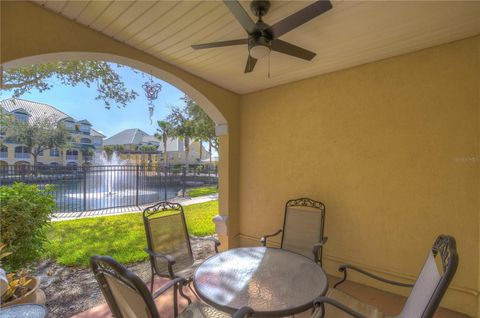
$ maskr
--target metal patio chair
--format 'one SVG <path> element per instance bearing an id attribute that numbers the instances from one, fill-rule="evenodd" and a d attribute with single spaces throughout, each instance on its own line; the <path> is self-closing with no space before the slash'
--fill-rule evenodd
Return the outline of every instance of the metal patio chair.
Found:
<path id="1" fill-rule="evenodd" d="M 363 303 L 349 295 L 335 288 L 347 279 L 347 269 L 353 270 L 372 278 L 392 285 L 404 287 L 413 287 L 411 292 L 400 314 L 393 317 L 402 318 L 431 318 L 437 309 L 456 271 L 458 264 L 458 258 L 455 239 L 451 236 L 445 235 L 439 235 L 428 254 L 426 261 L 414 285 L 394 281 L 383 278 L 367 272 L 357 267 L 347 264 L 339 266 L 339 271 L 343 273 L 343 278 L 328 291 L 326 296 L 319 297 L 314 301 L 315 311 L 312 318 L 328 318 L 332 317 L 339 318 L 347 317 L 366 318 L 373 318 L 388 317 L 375 307 L 371 305 Z"/>
<path id="2" fill-rule="evenodd" d="M 324 236 L 325 210 L 324 203 L 307 198 L 302 198 L 287 201 L 285 208 L 284 221 L 283 228 L 270 235 L 266 235 L 261 238 L 261 242 L 265 247 L 269 238 L 283 233 L 280 247 L 303 255 L 313 260 L 317 263 L 321 265 L 323 248 L 328 238 Z"/>
<path id="3" fill-rule="evenodd" d="M 110 257 L 106 256 L 93 256 L 90 260 L 90 264 L 96 279 L 111 311 L 112 315 L 116 318 L 160 318 L 154 299 L 173 289 L 173 299 L 174 317 L 189 318 L 229 318 L 230 316 L 200 302 L 192 302 L 191 299 L 184 294 L 182 289 L 186 280 L 183 278 L 178 278 L 171 280 L 154 293 L 150 294 L 145 284 L 138 276 Z M 186 299 L 189 305 L 179 315 L 178 310 L 178 294 Z M 237 311 L 232 317 L 239 318 L 245 317 L 251 313 L 251 309 L 245 307 Z"/>
<path id="4" fill-rule="evenodd" d="M 151 285 L 151 290 L 153 290 L 154 274 L 163 277 L 167 277 L 171 279 L 182 277 L 190 281 L 193 275 L 194 270 L 201 264 L 202 260 L 195 260 L 193 256 L 190 240 L 186 224 L 183 207 L 179 203 L 164 202 L 160 202 L 143 210 L 143 217 L 148 247 L 144 250 L 150 255 L 151 270 L 152 274 Z M 208 238 L 212 243 L 217 254 L 218 252 L 218 247 L 220 243 L 216 238 Z"/>

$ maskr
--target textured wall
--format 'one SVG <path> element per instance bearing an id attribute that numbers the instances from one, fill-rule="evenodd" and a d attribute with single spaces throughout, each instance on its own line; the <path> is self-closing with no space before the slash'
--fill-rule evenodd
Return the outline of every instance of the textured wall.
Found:
<path id="1" fill-rule="evenodd" d="M 396 278 L 415 278 L 428 251 L 438 233 L 449 233 L 457 238 L 461 263 L 453 284 L 443 305 L 474 316 L 477 312 L 479 253 L 479 195 L 480 179 L 479 130 L 479 49 L 480 37 L 465 40 L 242 96 L 241 114 L 239 243 L 243 245 L 255 244 L 254 238 L 280 228 L 283 220 L 283 205 L 287 199 L 306 196 L 323 201 L 327 209 L 326 231 L 329 238 L 326 250 L 326 267 L 333 275 L 339 262 L 351 262 Z"/>

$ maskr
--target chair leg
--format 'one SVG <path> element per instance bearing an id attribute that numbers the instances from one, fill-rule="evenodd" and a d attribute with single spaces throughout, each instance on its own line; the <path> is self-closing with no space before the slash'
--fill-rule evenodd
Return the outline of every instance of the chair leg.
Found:
<path id="1" fill-rule="evenodd" d="M 192 302 L 191 299 L 183 292 L 183 288 L 180 288 L 179 291 L 180 295 L 186 299 L 187 299 L 189 306 Z M 191 280 L 188 280 L 186 284 L 190 289 L 193 293 L 193 289 L 192 289 L 190 284 L 191 282 Z"/>
<path id="2" fill-rule="evenodd" d="M 150 290 L 152 294 L 153 293 L 154 279 L 154 271 L 152 267 L 151 269 L 151 284 L 150 288 L 151 286 Z"/>
<path id="3" fill-rule="evenodd" d="M 178 315 L 178 309 L 177 292 L 177 284 L 174 285 L 174 289 L 173 293 L 174 292 L 173 296 L 174 300 L 174 318 L 176 318 Z"/>

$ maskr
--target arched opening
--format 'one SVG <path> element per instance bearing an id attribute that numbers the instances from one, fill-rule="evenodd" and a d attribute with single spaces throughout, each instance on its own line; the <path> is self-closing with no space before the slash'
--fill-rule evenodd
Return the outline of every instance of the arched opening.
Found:
<path id="1" fill-rule="evenodd" d="M 66 153 L 66 160 L 69 161 L 77 161 L 78 159 L 78 151 L 76 150 L 67 150 Z"/>
<path id="2" fill-rule="evenodd" d="M 29 162 L 23 161 L 18 161 L 14 163 L 15 168 L 15 172 L 19 174 L 25 174 L 29 172 L 31 166 Z"/>
<path id="3" fill-rule="evenodd" d="M 226 119 L 217 107 L 202 93 L 184 80 L 177 76 L 160 68 L 147 64 L 143 62 L 122 56 L 112 54 L 85 52 L 63 52 L 61 53 L 52 53 L 33 56 L 10 61 L 4 64 L 4 69 L 19 67 L 25 65 L 39 64 L 57 61 L 80 60 L 90 60 L 111 62 L 129 66 L 144 72 L 158 78 L 171 84 L 179 89 L 195 100 L 197 104 L 201 107 L 216 124 L 217 135 L 226 135 L 228 130 L 228 124 Z"/>
<path id="4" fill-rule="evenodd" d="M 15 154 L 15 159 L 30 159 L 31 156 L 29 150 L 28 151 L 27 147 L 21 146 L 16 146 L 14 150 Z"/>
<path id="5" fill-rule="evenodd" d="M 235 213 L 237 203 L 235 198 L 230 198 L 231 194 L 236 197 L 235 188 L 231 183 L 236 181 L 233 171 L 229 171 L 231 167 L 231 161 L 237 162 L 230 154 L 237 145 L 230 146 L 231 140 L 237 141 L 228 137 L 229 132 L 227 119 L 222 112 L 226 112 L 229 116 L 236 116 L 232 112 L 236 105 L 236 100 L 232 100 L 233 105 L 227 105 L 228 101 L 232 99 L 228 92 L 224 92 L 208 86 L 204 87 L 202 82 L 192 78 L 192 85 L 189 81 L 189 76 L 178 76 L 176 71 L 172 72 L 145 62 L 127 57 L 108 53 L 76 52 L 62 52 L 37 55 L 11 60 L 4 64 L 4 69 L 20 67 L 26 65 L 46 63 L 57 61 L 78 60 L 92 60 L 110 62 L 125 65 L 149 74 L 171 84 L 194 100 L 215 123 L 215 134 L 219 137 L 217 154 L 213 160 L 213 164 L 208 173 L 209 178 L 211 170 L 218 178 L 218 207 L 220 215 L 229 215 Z M 223 243 L 223 248 L 228 248 L 230 239 L 235 236 L 236 228 L 227 236 L 219 238 Z M 173 161 L 178 159 L 171 154 L 164 153 L 158 162 L 166 161 L 168 157 Z M 201 91 L 203 90 L 223 106 L 222 111 Z M 51 149 L 50 157 L 58 156 L 60 160 L 63 154 L 56 149 Z M 70 156 L 74 156 L 73 152 L 67 154 L 67 163 Z M 201 160 L 196 164 L 200 165 L 208 163 Z M 72 161 L 77 159 L 70 157 Z M 221 158 L 220 163 L 217 158 Z"/>

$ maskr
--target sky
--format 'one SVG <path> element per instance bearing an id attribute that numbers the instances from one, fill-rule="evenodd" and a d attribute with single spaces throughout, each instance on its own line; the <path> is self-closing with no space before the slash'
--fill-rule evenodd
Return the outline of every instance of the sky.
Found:
<path id="1" fill-rule="evenodd" d="M 154 134 L 156 130 L 156 121 L 165 118 L 169 113 L 172 106 L 184 104 L 180 99 L 184 93 L 168 83 L 158 79 L 154 78 L 154 80 L 162 85 L 161 91 L 158 95 L 158 99 L 154 101 L 155 109 L 151 125 L 148 109 L 148 101 L 141 86 L 151 76 L 139 71 L 134 71 L 128 67 L 122 67 L 118 68 L 114 65 L 114 69 L 119 73 L 127 88 L 135 90 L 139 95 L 135 100 L 123 108 L 118 108 L 114 106 L 107 110 L 102 100 L 96 100 L 97 92 L 94 84 L 89 88 L 85 86 L 79 86 L 73 87 L 61 85 L 55 78 L 48 81 L 54 85 L 51 89 L 43 92 L 36 90 L 32 90 L 18 98 L 45 103 L 55 107 L 77 120 L 87 119 L 91 123 L 93 128 L 103 133 L 107 138 L 125 129 L 134 128 L 138 128 L 150 134 Z M 0 91 L 0 100 L 6 99 L 11 97 L 13 93 L 9 91 Z"/>

